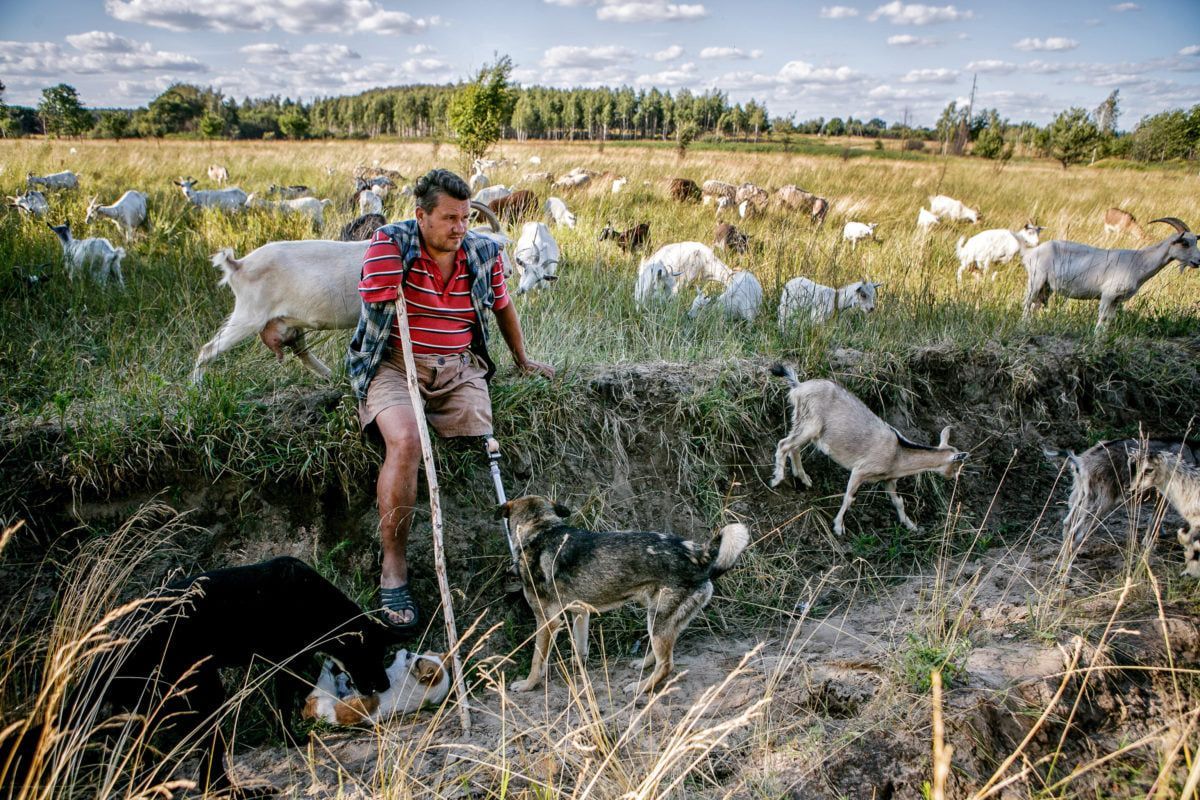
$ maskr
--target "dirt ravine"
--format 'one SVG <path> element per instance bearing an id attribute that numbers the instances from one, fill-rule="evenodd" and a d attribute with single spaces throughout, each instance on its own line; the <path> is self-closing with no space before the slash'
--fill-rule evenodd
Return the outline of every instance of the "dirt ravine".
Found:
<path id="1" fill-rule="evenodd" d="M 528 665 L 531 617 L 503 594 L 507 551 L 491 515 L 492 495 L 485 468 L 453 454 L 441 454 L 448 557 L 460 628 L 480 621 L 471 638 L 474 734 L 464 739 L 451 709 L 398 722 L 378 733 L 317 731 L 304 748 L 260 745 L 235 757 L 240 774 L 269 782 L 294 797 L 371 797 L 402 778 L 406 797 L 493 797 L 501 786 L 567 797 L 595 777 L 594 798 L 633 790 L 683 724 L 694 734 L 730 725 L 674 792 L 677 797 L 920 798 L 931 775 L 931 700 L 921 674 L 946 655 L 947 742 L 954 747 L 948 796 L 969 798 L 1028 736 L 996 797 L 1027 798 L 1130 742 L 1149 741 L 1070 780 L 1069 786 L 1084 796 L 1145 796 L 1181 731 L 1200 704 L 1200 612 L 1200 589 L 1177 576 L 1182 556 L 1171 535 L 1144 548 L 1120 523 L 1087 545 L 1066 570 L 1057 526 L 1068 487 L 1040 452 L 1048 446 L 1082 449 L 1099 438 L 1136 434 L 1180 436 L 1200 422 L 1200 337 L 1122 345 L 1120 350 L 1033 337 L 1021 345 L 966 352 L 951 345 L 917 348 L 905 358 L 840 349 L 827 354 L 830 371 L 909 437 L 932 442 L 941 426 L 953 425 L 952 442 L 973 454 L 956 485 L 932 478 L 900 483 L 920 534 L 903 533 L 883 492 L 863 491 L 847 519 L 849 541 L 834 542 L 830 530 L 846 473 L 818 453 L 805 456 L 815 489 L 767 488 L 772 452 L 787 420 L 783 386 L 766 375 L 767 361 L 580 367 L 541 430 L 501 430 L 509 494 L 553 494 L 593 527 L 639 527 L 705 538 L 720 523 L 738 519 L 751 525 L 754 543 L 678 646 L 675 684 L 649 706 L 619 691 L 636 674 L 629 662 L 645 631 L 640 617 L 627 612 L 593 620 L 593 651 L 584 673 L 572 661 L 566 635 L 546 689 L 519 696 L 506 688 Z M 139 581 L 149 587 L 173 569 L 209 568 L 287 554 L 313 562 L 366 600 L 377 557 L 372 475 L 355 475 L 315 491 L 200 477 L 177 455 L 158 473 L 152 453 L 143 474 L 125 474 L 118 492 L 81 491 L 62 480 L 68 435 L 50 427 L 0 431 L 2 479 L 24 486 L 21 506 L 35 510 L 37 535 L 0 559 L 0 604 L 29 597 L 29 614 L 49 614 L 54 591 L 53 571 L 33 577 L 23 567 L 50 548 L 59 559 L 72 551 L 80 522 L 104 529 L 154 496 L 189 515 L 196 529 Z M 411 549 L 416 590 L 430 618 L 437 613 L 425 514 L 419 514 Z M 288 406 L 288 426 L 337 408 L 339 392 L 324 386 L 264 400 Z M 1143 534 L 1155 517 L 1148 503 L 1137 522 Z M 1165 771 L 1180 786 L 1186 758 Z M 424 644 L 436 648 L 442 637 L 435 625 Z M 691 706 L 717 686 L 699 714 Z"/>

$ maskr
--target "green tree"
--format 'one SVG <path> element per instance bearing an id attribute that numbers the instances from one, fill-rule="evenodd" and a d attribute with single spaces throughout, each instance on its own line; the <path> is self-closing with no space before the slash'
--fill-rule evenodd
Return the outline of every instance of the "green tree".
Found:
<path id="1" fill-rule="evenodd" d="M 298 105 L 290 109 L 281 116 L 278 121 L 281 132 L 290 139 L 302 139 L 307 136 L 310 125 L 308 117 Z"/>
<path id="2" fill-rule="evenodd" d="M 464 85 L 457 90 L 450 102 L 448 110 L 450 128 L 464 157 L 471 161 L 483 157 L 491 146 L 500 138 L 505 122 L 512 110 L 512 95 L 508 81 L 513 65 L 510 56 L 501 56 L 491 65 L 484 65 L 473 82 Z"/>
<path id="3" fill-rule="evenodd" d="M 42 99 L 38 107 L 38 113 L 41 118 L 44 132 L 58 136 L 80 136 L 92 127 L 93 122 L 91 113 L 84 109 L 75 88 L 64 83 L 43 89 Z"/>
<path id="4" fill-rule="evenodd" d="M 131 128 L 131 116 L 125 111 L 115 110 L 101 112 L 95 128 L 96 135 L 102 138 L 107 138 L 119 140 L 128 136 Z"/>
<path id="5" fill-rule="evenodd" d="M 198 127 L 202 136 L 209 139 L 221 138 L 226 132 L 226 122 L 223 116 L 210 112 L 206 112 L 200 119 Z"/>
<path id="6" fill-rule="evenodd" d="M 3 94 L 6 88 L 2 81 L 0 81 L 0 136 L 8 136 L 10 132 L 10 117 L 8 108 L 3 99 Z"/>
<path id="7" fill-rule="evenodd" d="M 1200 153 L 1200 103 L 1187 111 L 1175 109 L 1144 118 L 1140 121 L 1130 137 L 1129 155 L 1133 158 L 1140 161 L 1161 161 L 1171 159 L 1196 158 Z"/>
<path id="8" fill-rule="evenodd" d="M 1006 143 L 1007 122 L 1000 119 L 997 111 L 994 109 L 988 112 L 986 126 L 977 137 L 973 150 L 974 154 L 984 158 L 1006 162 L 1011 158 L 1014 148 L 1011 143 Z"/>
<path id="9" fill-rule="evenodd" d="M 1084 108 L 1074 107 L 1060 113 L 1054 121 L 1046 130 L 1046 144 L 1050 155 L 1061 163 L 1064 169 L 1068 168 L 1071 164 L 1080 163 L 1092 157 L 1101 142 L 1100 131 Z"/>
<path id="10" fill-rule="evenodd" d="M 842 119 L 838 117 L 834 117 L 824 124 L 822 131 L 823 135 L 834 136 L 840 136 L 845 134 L 845 125 Z"/>
<path id="11" fill-rule="evenodd" d="M 177 133 L 193 129 L 196 123 L 205 111 L 205 102 L 201 91 L 198 87 L 188 84 L 179 83 L 171 86 L 148 105 L 148 113 L 154 126 L 166 133 Z"/>

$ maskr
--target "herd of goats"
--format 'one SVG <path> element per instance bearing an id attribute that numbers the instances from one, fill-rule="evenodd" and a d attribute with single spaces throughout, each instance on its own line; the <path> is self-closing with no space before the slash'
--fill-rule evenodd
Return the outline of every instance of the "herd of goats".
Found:
<path id="1" fill-rule="evenodd" d="M 239 259 L 227 248 L 212 257 L 235 297 L 234 311 L 200 352 L 191 376 L 198 383 L 208 362 L 255 334 L 282 360 L 287 347 L 319 376 L 331 372 L 306 346 L 305 331 L 353 328 L 359 317 L 357 284 L 368 239 L 386 222 L 383 202 L 392 191 L 411 197 L 411 187 L 396 188 L 400 174 L 376 169 L 357 172 L 352 200 L 360 215 L 342 228 L 338 240 L 271 241 Z M 1140 249 L 1106 249 L 1064 240 L 1038 241 L 1043 229 L 1030 223 L 1018 230 L 993 229 L 957 240 L 958 281 L 970 270 L 980 276 L 1020 255 L 1029 278 L 1023 306 L 1027 314 L 1043 306 L 1053 292 L 1068 298 L 1100 300 L 1097 329 L 1110 322 L 1122 303 L 1169 263 L 1200 269 L 1198 238 L 1178 217 L 1155 219 L 1175 230 L 1161 241 Z M 773 486 L 784 480 L 785 468 L 809 485 L 798 454 L 810 442 L 852 473 L 834 527 L 841 534 L 844 516 L 861 484 L 883 483 L 903 525 L 914 527 L 895 488 L 897 478 L 932 470 L 953 478 L 967 455 L 949 445 L 948 427 L 935 447 L 908 441 L 841 386 L 829 381 L 801 381 L 782 365 L 775 372 L 791 384 L 792 429 L 777 446 Z M 1157 488 L 1189 523 L 1177 535 L 1187 551 L 1185 573 L 1200 579 L 1200 450 L 1182 441 L 1103 441 L 1080 455 L 1064 450 L 1047 454 L 1065 458 L 1075 478 L 1064 532 L 1076 542 L 1135 493 Z M 732 319 L 754 320 L 763 304 L 763 287 L 751 271 L 730 269 L 716 254 L 717 250 L 747 251 L 748 236 L 729 222 L 717 222 L 713 245 L 692 241 L 666 244 L 640 262 L 633 299 L 641 306 L 697 286 L 691 317 L 715 307 Z M 573 229 L 578 221 L 562 198 L 550 196 L 543 203 L 531 189 L 492 184 L 486 173 L 505 164 L 480 160 L 471 174 L 472 207 L 486 224 L 473 229 L 501 244 L 505 275 L 519 274 L 518 295 L 555 282 L 561 253 L 547 222 Z M 792 184 L 770 192 L 756 185 L 672 178 L 665 187 L 670 200 L 733 209 L 743 219 L 775 208 L 823 224 L 831 203 Z M 781 329 L 803 318 L 817 324 L 849 310 L 873 311 L 878 283 L 859 281 L 835 289 L 798 276 L 786 282 L 777 308 Z M 233 186 L 197 191 L 195 179 L 175 182 L 192 205 L 231 211 L 249 207 L 307 215 L 319 229 L 331 200 L 314 198 L 305 186 L 271 186 L 264 200 Z M 120 263 L 125 251 L 102 238 L 74 239 L 67 223 L 51 227 L 60 239 L 69 276 L 86 270 L 99 282 L 112 278 L 123 285 Z M 112 206 L 90 201 L 85 221 L 108 217 L 129 240 L 147 218 L 147 195 L 130 189 Z M 527 172 L 521 182 L 571 190 L 590 184 L 618 194 L 625 189 L 627 178 L 578 168 L 556 178 L 548 172 Z M 35 188 L 76 189 L 79 178 L 72 172 L 28 176 L 29 191 L 9 201 L 20 210 L 39 216 L 49 213 L 47 195 Z M 923 233 L 943 222 L 980 223 L 980 212 L 955 199 L 939 194 L 918 212 L 916 226 Z M 606 225 L 599 234 L 629 252 L 648 246 L 650 225 L 644 222 L 622 231 Z M 1103 216 L 1105 232 L 1145 233 L 1130 213 L 1112 207 Z M 841 237 L 852 245 L 874 236 L 875 224 L 847 221 Z M 218 186 L 229 180 L 226 168 L 213 164 L 207 175 Z M 515 245 L 502 226 L 523 223 Z M 711 297 L 704 288 L 713 282 L 725 287 Z M 527 221 L 541 210 L 547 221 Z"/>

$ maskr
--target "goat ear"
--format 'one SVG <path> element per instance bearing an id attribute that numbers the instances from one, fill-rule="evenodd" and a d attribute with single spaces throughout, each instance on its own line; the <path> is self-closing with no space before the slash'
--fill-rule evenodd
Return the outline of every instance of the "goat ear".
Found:
<path id="1" fill-rule="evenodd" d="M 496 507 L 493 516 L 496 520 L 504 518 L 508 518 L 511 511 L 511 501 L 510 501 Z"/>
<path id="2" fill-rule="evenodd" d="M 571 509 L 557 502 L 553 504 L 553 512 L 562 519 L 566 519 L 570 517 L 572 513 Z"/>
<path id="3" fill-rule="evenodd" d="M 958 463 L 966 461 L 970 454 L 971 453 L 963 451 L 956 453 L 951 459 L 951 463 Z"/>
<path id="4" fill-rule="evenodd" d="M 946 426 L 941 430 L 939 444 L 940 447 L 945 447 L 949 446 L 949 439 L 951 430 L 951 426 Z"/>
<path id="5" fill-rule="evenodd" d="M 543 276 L 543 281 L 553 282 L 558 280 L 558 276 L 554 275 L 547 275 Z"/>

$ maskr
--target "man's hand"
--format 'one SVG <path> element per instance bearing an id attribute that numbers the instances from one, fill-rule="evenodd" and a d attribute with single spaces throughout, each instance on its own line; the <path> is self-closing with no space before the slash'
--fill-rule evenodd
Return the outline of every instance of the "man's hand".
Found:
<path id="1" fill-rule="evenodd" d="M 553 379 L 556 371 L 552 365 L 528 359 L 516 364 L 518 371 L 524 375 L 539 374 L 549 379 Z"/>

